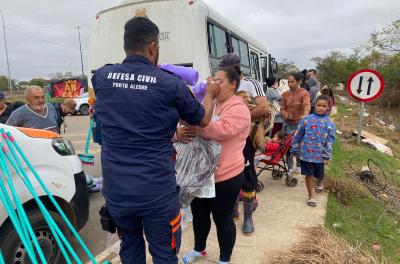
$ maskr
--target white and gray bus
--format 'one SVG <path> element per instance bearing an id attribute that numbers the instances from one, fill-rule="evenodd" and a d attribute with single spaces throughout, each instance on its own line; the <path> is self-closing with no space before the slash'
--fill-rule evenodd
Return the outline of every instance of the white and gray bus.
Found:
<path id="1" fill-rule="evenodd" d="M 93 73 L 97 69 L 107 63 L 120 63 L 125 57 L 123 46 L 123 36 L 124 24 L 134 16 L 146 16 L 154 22 L 160 28 L 160 54 L 159 63 L 168 63 L 192 67 L 199 71 L 200 81 L 214 73 L 220 59 L 226 53 L 233 52 L 241 57 L 241 67 L 244 74 L 264 83 L 265 78 L 273 75 L 273 60 L 263 45 L 208 6 L 202 0 L 123 0 L 121 5 L 99 12 L 96 17 L 91 35 L 89 61 L 89 73 Z"/>

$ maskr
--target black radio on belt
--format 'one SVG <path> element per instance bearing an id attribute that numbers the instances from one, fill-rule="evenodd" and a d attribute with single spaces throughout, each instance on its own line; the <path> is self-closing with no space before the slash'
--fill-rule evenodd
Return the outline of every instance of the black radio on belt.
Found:
<path id="1" fill-rule="evenodd" d="M 107 207 L 105 203 L 101 208 L 99 212 L 100 216 L 100 222 L 103 230 L 106 231 L 107 231 L 113 234 L 116 232 L 116 226 L 113 220 L 110 215 Z"/>

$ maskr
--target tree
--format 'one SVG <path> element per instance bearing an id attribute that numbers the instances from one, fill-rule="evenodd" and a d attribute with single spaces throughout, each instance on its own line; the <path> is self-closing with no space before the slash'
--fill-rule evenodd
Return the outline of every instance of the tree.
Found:
<path id="1" fill-rule="evenodd" d="M 9 87 L 8 86 L 8 77 L 3 75 L 0 75 L 0 89 L 4 91 L 8 91 Z M 12 80 L 11 83 L 12 88 L 15 88 L 15 85 L 16 81 L 14 80 Z"/>
<path id="2" fill-rule="evenodd" d="M 19 81 L 17 84 L 17 85 L 22 86 L 30 85 L 29 84 L 29 82 L 25 81 Z"/>
<path id="3" fill-rule="evenodd" d="M 36 85 L 41 87 L 45 87 L 49 82 L 49 81 L 43 78 L 36 78 L 32 79 L 29 83 L 29 85 Z"/>
<path id="4" fill-rule="evenodd" d="M 394 21 L 389 25 L 385 27 L 379 32 L 375 32 L 371 34 L 369 42 L 367 45 L 368 50 L 376 49 L 385 53 L 391 54 L 400 52 L 400 19 Z"/>
<path id="5" fill-rule="evenodd" d="M 296 66 L 294 62 L 290 61 L 286 60 L 288 59 L 283 59 L 282 62 L 278 62 L 278 67 L 277 74 L 278 78 L 287 78 L 289 73 L 296 72 L 297 72 L 301 70 Z"/>
<path id="6" fill-rule="evenodd" d="M 333 51 L 324 58 L 318 57 L 310 59 L 315 62 L 319 77 L 321 83 L 329 85 L 335 85 L 338 83 L 344 83 L 347 77 L 346 64 L 347 57 L 340 52 Z"/>

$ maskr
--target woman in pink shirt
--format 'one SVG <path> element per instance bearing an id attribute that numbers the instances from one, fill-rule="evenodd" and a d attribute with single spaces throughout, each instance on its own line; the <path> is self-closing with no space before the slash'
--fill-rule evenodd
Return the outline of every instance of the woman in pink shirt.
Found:
<path id="1" fill-rule="evenodd" d="M 184 255 L 182 259 L 183 263 L 191 263 L 201 257 L 206 255 L 206 242 L 211 226 L 210 214 L 212 213 L 217 230 L 217 234 L 220 248 L 220 258 L 218 263 L 229 263 L 236 238 L 236 227 L 232 216 L 235 203 L 243 182 L 244 176 L 243 172 L 244 168 L 244 164 L 243 149 L 250 129 L 251 121 L 250 113 L 242 98 L 234 95 L 240 83 L 240 77 L 234 68 L 222 68 L 216 72 L 214 80 L 220 84 L 221 92 L 216 98 L 214 111 L 213 120 L 206 128 L 197 128 L 197 134 L 205 138 L 211 139 L 220 143 L 222 147 L 221 153 L 217 168 L 214 173 L 216 194 L 216 198 L 195 198 L 191 204 L 193 216 L 193 225 L 195 245 L 193 250 Z"/>

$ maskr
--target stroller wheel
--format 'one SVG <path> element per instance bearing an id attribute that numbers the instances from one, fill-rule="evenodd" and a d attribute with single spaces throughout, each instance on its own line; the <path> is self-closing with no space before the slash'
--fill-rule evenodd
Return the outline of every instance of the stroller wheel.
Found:
<path id="1" fill-rule="evenodd" d="M 289 177 L 286 179 L 286 183 L 288 185 L 286 186 L 293 187 L 297 186 L 298 180 L 297 178 Z"/>
<path id="2" fill-rule="evenodd" d="M 255 189 L 255 190 L 257 193 L 261 192 L 264 188 L 264 186 L 262 182 L 261 181 L 257 181 L 257 185 Z"/>
<path id="3" fill-rule="evenodd" d="M 272 178 L 276 180 L 280 180 L 283 176 L 283 172 L 279 171 L 272 171 Z"/>

